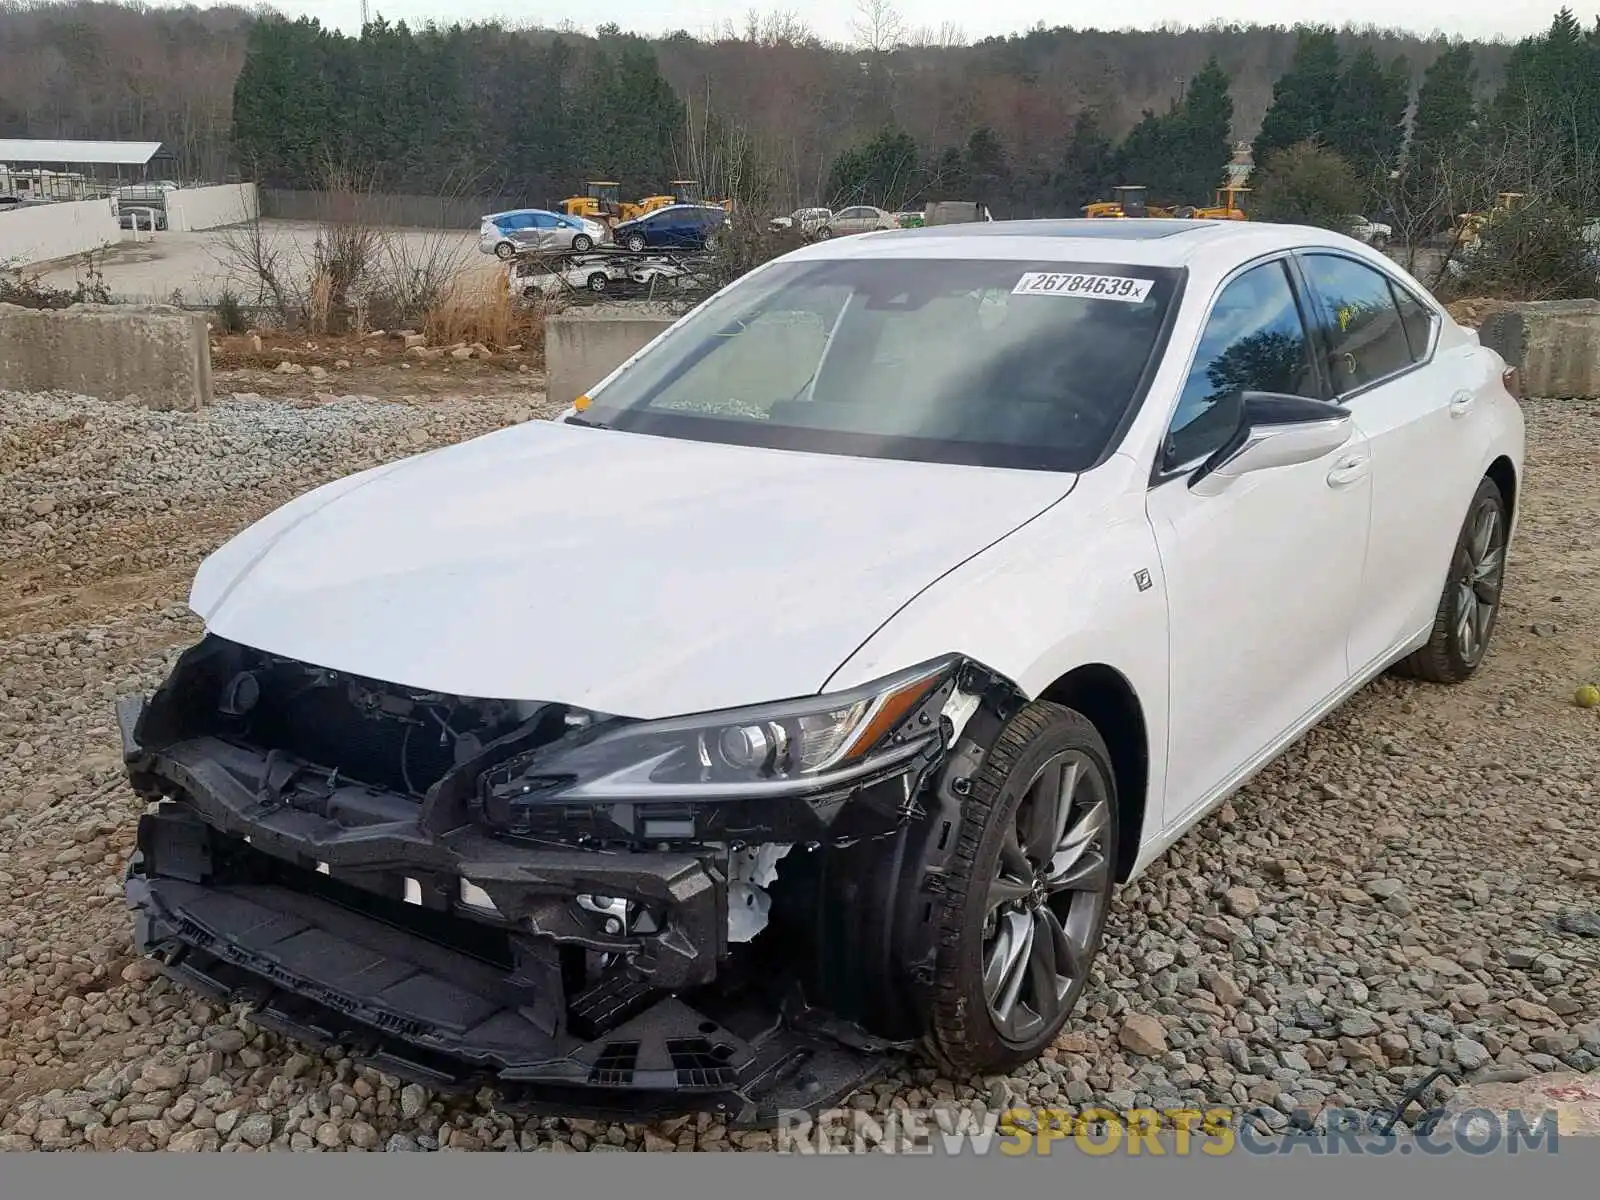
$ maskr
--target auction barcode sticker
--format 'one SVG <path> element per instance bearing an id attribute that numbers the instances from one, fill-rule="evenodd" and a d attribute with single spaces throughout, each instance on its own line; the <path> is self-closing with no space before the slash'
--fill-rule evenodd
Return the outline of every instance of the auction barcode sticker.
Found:
<path id="1" fill-rule="evenodd" d="M 1023 274 L 1013 289 L 1013 294 L 1067 296 L 1106 299 L 1135 303 L 1143 302 L 1154 283 L 1154 279 L 1074 273 L 1028 272 Z"/>

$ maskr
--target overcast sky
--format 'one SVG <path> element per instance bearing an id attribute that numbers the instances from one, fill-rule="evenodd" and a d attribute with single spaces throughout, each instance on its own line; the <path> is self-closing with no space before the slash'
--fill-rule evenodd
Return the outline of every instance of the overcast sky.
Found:
<path id="1" fill-rule="evenodd" d="M 1520 37 L 1546 27 L 1561 0 L 1479 0 L 1467 10 L 1451 0 L 1417 0 L 1401 5 L 1389 0 L 1300 0 L 1291 6 L 1269 0 L 1211 0 L 1199 13 L 1191 0 L 1121 0 L 1113 6 L 1085 4 L 1065 7 L 1049 0 L 1016 0 L 994 5 L 974 5 L 968 0 L 896 0 L 905 25 L 937 27 L 947 20 L 961 27 L 970 38 L 1023 31 L 1034 24 L 1106 27 L 1113 12 L 1122 27 L 1149 28 L 1166 22 L 1203 23 L 1211 20 L 1268 23 L 1292 20 L 1404 28 L 1423 33 L 1442 31 L 1471 38 Z M 565 21 L 589 30 L 599 21 L 610 20 L 633 32 L 660 33 L 682 28 L 696 34 L 710 33 L 723 20 L 741 23 L 752 6 L 747 0 L 613 0 L 602 6 L 591 0 L 547 0 L 537 6 L 516 6 L 498 0 L 368 0 L 373 14 L 411 23 L 499 18 L 507 22 L 556 26 Z M 848 40 L 856 10 L 854 0 L 756 1 L 756 9 L 804 12 L 806 25 L 825 39 Z M 352 32 L 359 26 L 360 0 L 285 0 L 272 6 L 284 12 L 317 16 L 324 24 Z M 1574 9 L 1585 26 L 1593 23 L 1597 8 L 1592 4 L 1574 4 Z"/>

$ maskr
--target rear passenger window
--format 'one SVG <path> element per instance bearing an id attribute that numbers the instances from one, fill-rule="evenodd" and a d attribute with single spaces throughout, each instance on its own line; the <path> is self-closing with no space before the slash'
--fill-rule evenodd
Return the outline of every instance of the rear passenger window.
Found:
<path id="1" fill-rule="evenodd" d="M 1427 354 L 1431 338 L 1434 320 L 1434 313 L 1406 289 L 1397 285 L 1391 285 L 1400 314 L 1402 325 L 1406 333 L 1413 361 L 1421 361 Z"/>
<path id="2" fill-rule="evenodd" d="M 1350 258 L 1312 253 L 1301 260 L 1316 297 L 1318 321 L 1324 332 L 1329 354 L 1329 370 L 1336 394 L 1341 395 L 1378 381 L 1410 366 L 1414 358 L 1387 276 Z"/>

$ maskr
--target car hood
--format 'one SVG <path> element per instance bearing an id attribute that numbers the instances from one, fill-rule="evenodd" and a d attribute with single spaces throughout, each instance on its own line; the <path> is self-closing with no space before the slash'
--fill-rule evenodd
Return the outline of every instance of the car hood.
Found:
<path id="1" fill-rule="evenodd" d="M 345 478 L 307 493 L 239 534 L 201 564 L 189 602 L 214 634 L 286 657 L 410 687 L 476 697 L 560 702 L 624 716 L 659 717 L 813 694 L 851 653 L 921 589 L 1058 501 L 1075 484 L 1075 475 L 855 458 L 722 445 L 535 421 Z"/>

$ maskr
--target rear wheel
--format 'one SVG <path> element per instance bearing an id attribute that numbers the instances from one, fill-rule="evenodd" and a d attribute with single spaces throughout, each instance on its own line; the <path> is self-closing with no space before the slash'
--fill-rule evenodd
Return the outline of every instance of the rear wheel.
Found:
<path id="1" fill-rule="evenodd" d="M 1459 683 L 1471 677 L 1483 660 L 1496 623 L 1503 584 L 1509 522 L 1506 502 L 1494 481 L 1485 477 L 1479 484 L 1458 536 L 1428 643 L 1395 666 L 1398 673 L 1438 683 Z"/>
<path id="2" fill-rule="evenodd" d="M 1052 1042 L 1081 997 L 1100 943 L 1114 883 L 1114 853 L 1117 842 L 1117 795 L 1107 747 L 1092 723 L 1080 713 L 1051 703 L 1035 702 L 1020 710 L 1005 727 L 972 784 L 956 852 L 948 867 L 927 1046 L 947 1068 L 964 1073 L 1008 1070 L 1039 1056 Z"/>
<path id="3" fill-rule="evenodd" d="M 588 276 L 586 283 L 587 289 L 593 293 L 600 294 L 605 292 L 609 285 L 609 278 L 604 272 L 594 272 Z"/>

